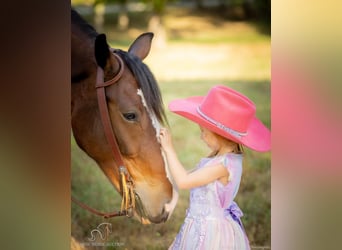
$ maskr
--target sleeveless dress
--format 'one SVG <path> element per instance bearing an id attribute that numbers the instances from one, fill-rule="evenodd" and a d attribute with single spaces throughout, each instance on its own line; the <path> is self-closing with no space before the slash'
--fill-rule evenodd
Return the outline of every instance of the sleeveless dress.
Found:
<path id="1" fill-rule="evenodd" d="M 178 234 L 169 249 L 174 250 L 219 250 L 223 249 L 236 250 L 250 250 L 249 242 L 240 219 L 242 212 L 234 201 L 233 201 L 238 191 L 242 173 L 242 155 L 231 153 L 221 156 L 210 158 L 202 158 L 195 170 L 202 168 L 208 167 L 222 163 L 229 173 L 229 180 L 227 186 L 216 180 L 217 181 L 190 190 L 190 205 L 186 212 L 186 218 Z"/>

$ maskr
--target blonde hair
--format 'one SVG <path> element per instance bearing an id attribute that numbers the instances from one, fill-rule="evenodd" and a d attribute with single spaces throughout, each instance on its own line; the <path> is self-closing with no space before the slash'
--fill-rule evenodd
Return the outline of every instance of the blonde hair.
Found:
<path id="1" fill-rule="evenodd" d="M 243 154 L 244 150 L 243 145 L 231 140 L 220 135 L 214 132 L 212 132 L 215 137 L 223 144 L 228 145 L 232 145 L 234 146 L 233 153 L 239 154 Z M 219 150 L 213 150 L 209 155 L 209 157 L 212 157 L 217 155 L 218 151 Z"/>

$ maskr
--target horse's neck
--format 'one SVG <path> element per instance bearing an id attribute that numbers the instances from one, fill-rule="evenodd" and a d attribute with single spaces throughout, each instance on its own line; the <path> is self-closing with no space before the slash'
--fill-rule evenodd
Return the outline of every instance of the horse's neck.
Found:
<path id="1" fill-rule="evenodd" d="M 85 70 L 95 62 L 94 51 L 94 41 L 88 38 L 87 40 L 83 40 L 78 37 L 74 36 L 73 35 L 71 42 L 71 47 L 72 73 L 76 72 L 78 69 L 78 71 Z"/>
<path id="2" fill-rule="evenodd" d="M 95 37 L 88 35 L 81 30 L 76 24 L 72 24 L 71 35 L 71 70 L 72 76 L 74 76 L 90 69 L 95 66 L 94 45 Z"/>
<path id="3" fill-rule="evenodd" d="M 71 89 L 71 107 L 72 117 L 87 110 L 86 112 L 91 113 L 97 105 L 96 92 L 94 88 L 96 76 L 96 65 L 94 55 L 94 41 L 90 38 L 83 34 L 78 30 L 72 30 L 71 49 L 71 82 L 72 80 Z"/>

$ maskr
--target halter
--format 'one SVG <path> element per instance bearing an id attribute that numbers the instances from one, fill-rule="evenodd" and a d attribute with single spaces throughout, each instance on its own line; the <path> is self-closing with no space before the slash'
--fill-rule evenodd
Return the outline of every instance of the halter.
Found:
<path id="1" fill-rule="evenodd" d="M 105 87 L 109 86 L 116 83 L 121 77 L 123 73 L 124 69 L 124 65 L 123 61 L 120 56 L 115 53 L 115 50 L 111 49 L 113 54 L 119 63 L 119 71 L 111 80 L 104 82 L 104 73 L 102 67 L 97 67 L 97 71 L 96 86 L 98 103 L 100 114 L 101 120 L 103 125 L 105 136 L 113 154 L 114 160 L 118 164 L 119 168 L 120 182 L 120 186 L 122 198 L 121 207 L 120 211 L 105 213 L 92 208 L 85 204 L 72 197 L 72 201 L 74 202 L 83 208 L 97 215 L 107 218 L 127 215 L 125 216 L 132 217 L 135 206 L 134 183 L 127 169 L 124 165 L 121 153 L 119 149 L 118 144 L 116 138 L 114 134 L 108 110 L 106 99 L 105 91 Z"/>

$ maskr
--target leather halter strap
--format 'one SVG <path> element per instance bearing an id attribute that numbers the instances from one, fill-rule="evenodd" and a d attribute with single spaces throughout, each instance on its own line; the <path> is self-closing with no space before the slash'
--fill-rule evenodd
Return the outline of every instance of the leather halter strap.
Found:
<path id="1" fill-rule="evenodd" d="M 104 73 L 102 68 L 100 67 L 97 68 L 97 72 L 96 87 L 98 103 L 101 119 L 103 125 L 106 138 L 110 146 L 114 156 L 114 159 L 119 166 L 124 166 L 121 154 L 114 134 L 107 106 L 106 98 L 105 93 L 105 87 L 109 86 L 117 82 L 121 77 L 124 70 L 124 64 L 121 58 L 117 54 L 113 53 L 119 63 L 120 67 L 119 71 L 115 77 L 108 81 L 104 83 Z"/>
<path id="2" fill-rule="evenodd" d="M 84 209 L 88 210 L 90 212 L 99 216 L 103 216 L 105 218 L 109 218 L 118 216 L 122 216 L 127 215 L 127 212 L 124 210 L 125 211 L 108 212 L 109 213 L 99 211 L 89 206 L 82 202 L 81 202 L 73 197 L 71 197 L 72 201 L 76 203 L 78 205 Z"/>
<path id="3" fill-rule="evenodd" d="M 124 65 L 123 61 L 120 56 L 116 54 L 114 50 L 110 49 L 113 53 L 119 64 L 119 71 L 111 80 L 104 82 L 104 73 L 102 68 L 100 67 L 97 68 L 96 87 L 98 103 L 100 114 L 101 119 L 103 126 L 106 139 L 110 147 L 113 154 L 114 160 L 119 167 L 120 182 L 120 186 L 122 194 L 121 210 L 116 212 L 108 212 L 108 213 L 99 211 L 83 203 L 72 197 L 72 201 L 79 205 L 81 207 L 97 215 L 102 216 L 105 218 L 127 215 L 128 217 L 132 216 L 132 212 L 135 206 L 134 188 L 134 184 L 132 179 L 128 171 L 124 165 L 122 158 L 115 135 L 114 134 L 109 114 L 106 99 L 105 91 L 105 87 L 109 86 L 116 83 L 121 77 L 123 73 L 124 69 Z"/>

